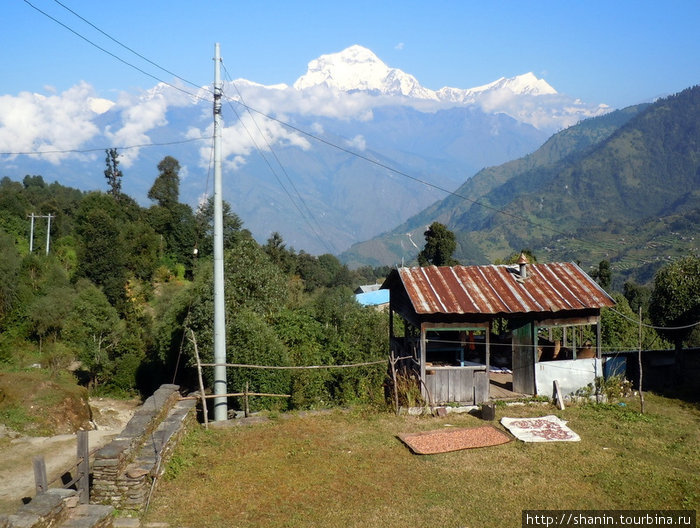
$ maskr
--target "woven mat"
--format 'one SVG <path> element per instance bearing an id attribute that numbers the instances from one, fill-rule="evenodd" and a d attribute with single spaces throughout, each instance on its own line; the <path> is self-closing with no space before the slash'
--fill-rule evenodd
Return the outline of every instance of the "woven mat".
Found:
<path id="1" fill-rule="evenodd" d="M 467 449 L 500 445 L 510 441 L 510 436 L 492 426 L 488 425 L 474 428 L 459 428 L 443 429 L 410 434 L 398 434 L 399 439 L 405 443 L 414 454 L 435 454 Z"/>
<path id="2" fill-rule="evenodd" d="M 561 419 L 554 415 L 547 415 L 547 416 L 532 418 L 511 418 L 503 417 L 501 420 L 502 425 L 508 429 L 515 437 L 524 442 L 550 442 L 573 441 L 580 441 L 580 437 L 566 425 L 566 421 Z"/>

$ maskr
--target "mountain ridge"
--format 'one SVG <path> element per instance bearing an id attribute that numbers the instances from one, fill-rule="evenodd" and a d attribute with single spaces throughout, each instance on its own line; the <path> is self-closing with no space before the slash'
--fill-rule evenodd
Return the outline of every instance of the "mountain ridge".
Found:
<path id="1" fill-rule="evenodd" d="M 534 75 L 499 80 L 472 91 L 472 99 L 461 102 L 437 100 L 432 90 L 427 97 L 405 95 L 400 90 L 426 96 L 416 78 L 383 63 L 372 51 L 355 46 L 359 68 L 370 62 L 376 70 L 375 80 L 367 79 L 366 91 L 354 87 L 346 92 L 320 83 L 300 90 L 283 84 L 266 86 L 242 79 L 224 82 L 224 197 L 261 242 L 275 230 L 297 248 L 313 253 L 342 251 L 403 221 L 442 197 L 435 189 L 417 182 L 423 180 L 448 190 L 455 189 L 482 167 L 496 165 L 535 150 L 555 131 L 591 115 L 608 112 L 604 106 L 584 104 L 559 93 L 514 93 L 511 88 L 539 82 Z M 104 188 L 104 147 L 118 147 L 124 190 L 141 203 L 147 203 L 146 194 L 157 173 L 157 163 L 168 154 L 178 159 L 182 168 L 180 189 L 183 201 L 195 207 L 211 189 L 209 183 L 212 125 L 209 87 L 190 93 L 162 82 L 142 93 L 122 93 L 113 101 L 98 97 L 86 82 L 68 91 L 47 97 L 29 94 L 6 99 L 14 113 L 26 113 L 28 126 L 16 131 L 10 124 L 22 120 L 0 116 L 0 154 L 0 175 L 19 179 L 33 173 L 82 189 Z M 378 81 L 387 81 L 394 94 L 382 93 Z M 9 153 L 51 151 L 38 156 Z M 285 220 L 282 226 L 273 224 L 277 217 Z M 383 165 L 370 163 L 366 160 L 382 160 Z M 415 178 L 413 183 L 399 173 Z"/>
<path id="2" fill-rule="evenodd" d="M 422 232 L 431 221 L 440 221 L 455 231 L 461 246 L 456 257 L 467 263 L 491 262 L 527 247 L 550 259 L 576 259 L 591 265 L 608 258 L 622 271 L 648 264 L 652 270 L 660 255 L 650 249 L 656 247 L 670 257 L 687 251 L 697 253 L 697 226 L 692 221 L 700 215 L 700 87 L 696 86 L 652 104 L 638 105 L 588 120 L 555 135 L 535 152 L 520 159 L 480 171 L 450 196 L 434 204 L 381 237 L 354 246 L 340 257 L 350 264 L 387 264 L 386 259 L 393 258 L 393 264 L 413 259 L 416 242 L 422 247 Z M 657 225 L 673 226 L 672 238 L 664 238 Z M 370 255 L 383 255 L 384 261 L 368 262 Z M 645 239 L 643 233 L 657 241 Z"/>

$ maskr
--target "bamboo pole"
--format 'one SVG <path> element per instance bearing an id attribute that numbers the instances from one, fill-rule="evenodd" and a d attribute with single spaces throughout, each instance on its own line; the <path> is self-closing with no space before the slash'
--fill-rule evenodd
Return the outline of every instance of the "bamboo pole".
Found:
<path id="1" fill-rule="evenodd" d="M 207 399 L 219 397 L 243 397 L 247 394 L 244 392 L 240 393 L 230 393 L 219 395 L 213 395 L 211 394 L 203 396 Z M 292 395 L 286 394 L 257 393 L 249 392 L 248 396 L 280 397 L 288 398 Z M 197 399 L 201 398 L 200 394 L 195 396 L 184 396 L 179 398 L 179 400 L 184 400 Z"/>
<path id="2" fill-rule="evenodd" d="M 198 349 L 194 332 L 190 328 L 191 338 L 193 343 L 197 365 L 199 385 L 200 391 L 201 402 L 203 411 L 203 416 L 205 427 L 208 430 L 208 412 L 202 374 L 200 358 L 198 353 Z"/>

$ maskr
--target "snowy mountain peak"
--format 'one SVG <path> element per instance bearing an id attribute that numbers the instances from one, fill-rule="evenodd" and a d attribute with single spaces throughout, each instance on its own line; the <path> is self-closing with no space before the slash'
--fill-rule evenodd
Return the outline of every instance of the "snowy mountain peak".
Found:
<path id="1" fill-rule="evenodd" d="M 438 99 L 434 91 L 422 87 L 415 77 L 398 69 L 389 67 L 370 50 L 358 45 L 353 45 L 340 52 L 332 54 L 325 54 L 309 62 L 307 73 L 298 79 L 294 84 L 294 88 L 302 90 L 317 86 L 324 86 L 346 92 L 356 90 L 377 92 L 389 95 L 402 95 L 424 99 Z"/>
<path id="2" fill-rule="evenodd" d="M 505 89 L 510 91 L 517 95 L 549 95 L 557 93 L 555 89 L 542 79 L 538 79 L 531 71 L 527 73 L 510 78 L 501 78 L 489 84 L 469 90 L 473 93 L 494 90 Z"/>

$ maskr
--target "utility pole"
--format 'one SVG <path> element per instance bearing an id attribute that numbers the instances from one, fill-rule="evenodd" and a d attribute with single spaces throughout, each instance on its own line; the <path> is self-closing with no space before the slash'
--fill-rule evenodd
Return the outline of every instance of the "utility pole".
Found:
<path id="1" fill-rule="evenodd" d="M 30 216 L 31 220 L 30 229 L 30 244 L 29 253 L 31 254 L 33 251 L 34 228 L 34 222 L 35 216 L 33 212 Z"/>
<path id="2" fill-rule="evenodd" d="M 222 140 L 221 133 L 222 123 L 221 110 L 222 86 L 220 78 L 220 44 L 215 43 L 215 71 L 213 111 L 214 117 L 214 364 L 214 394 L 219 396 L 214 398 L 214 421 L 222 421 L 228 419 L 227 397 L 222 395 L 227 394 L 226 364 L 225 311 L 224 287 L 223 236 L 222 176 Z"/>
<path id="3" fill-rule="evenodd" d="M 50 240 L 51 218 L 54 218 L 56 216 L 51 214 L 45 215 L 36 215 L 32 212 L 30 215 L 26 215 L 31 218 L 30 229 L 30 242 L 29 253 L 31 254 L 33 251 L 34 229 L 35 222 L 35 218 L 47 218 L 47 230 L 45 251 L 47 256 L 49 254 L 50 244 Z"/>
<path id="4" fill-rule="evenodd" d="M 46 247 L 46 255 L 48 256 L 49 252 L 50 242 L 50 235 L 51 221 L 52 215 L 50 214 L 48 215 L 47 216 L 47 226 Z"/>

